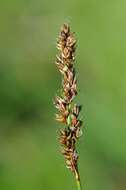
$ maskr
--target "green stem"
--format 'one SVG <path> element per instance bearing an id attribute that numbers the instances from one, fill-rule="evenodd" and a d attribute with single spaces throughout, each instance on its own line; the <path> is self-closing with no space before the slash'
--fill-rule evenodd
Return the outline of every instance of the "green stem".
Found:
<path id="1" fill-rule="evenodd" d="M 77 170 L 75 171 L 75 175 L 77 186 L 77 190 L 82 190 L 80 178 L 79 171 Z"/>
<path id="2" fill-rule="evenodd" d="M 77 186 L 78 190 L 82 190 L 80 180 L 75 181 L 77 182 Z"/>

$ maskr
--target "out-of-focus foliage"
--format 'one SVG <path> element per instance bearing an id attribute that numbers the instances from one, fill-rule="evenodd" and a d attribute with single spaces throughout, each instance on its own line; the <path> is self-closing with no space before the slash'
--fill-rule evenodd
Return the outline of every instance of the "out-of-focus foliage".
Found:
<path id="1" fill-rule="evenodd" d="M 0 190 L 7 190 L 71 190 L 75 189 L 75 183 L 71 174 L 65 167 L 62 156 L 60 155 L 59 146 L 57 142 L 57 130 L 61 127 L 53 120 L 55 111 L 52 104 L 52 100 L 55 95 L 60 84 L 60 76 L 54 64 L 56 50 L 55 46 L 58 33 L 60 27 L 64 22 L 68 22 L 76 33 L 78 43 L 77 47 L 76 66 L 78 74 L 78 87 L 80 91 L 77 101 L 83 105 L 82 116 L 84 123 L 84 134 L 78 144 L 78 149 L 80 157 L 79 165 L 83 187 L 87 190 L 122 190 L 126 189 L 126 106 L 126 33 L 126 10 L 125 12 L 126 2 L 122 0 L 97 1 L 89 0 L 66 0 L 62 1 L 26 0 L 1 0 L 0 5 Z"/>

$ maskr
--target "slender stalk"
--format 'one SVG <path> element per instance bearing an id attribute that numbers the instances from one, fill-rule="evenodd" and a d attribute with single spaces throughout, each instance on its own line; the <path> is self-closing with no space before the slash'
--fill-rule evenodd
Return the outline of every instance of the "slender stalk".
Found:
<path id="1" fill-rule="evenodd" d="M 82 190 L 80 176 L 78 169 L 76 172 L 75 170 L 75 177 L 77 186 L 77 190 Z"/>
<path id="2" fill-rule="evenodd" d="M 80 180 L 76 180 L 77 184 L 77 188 L 78 190 L 82 190 L 81 185 L 81 184 Z"/>

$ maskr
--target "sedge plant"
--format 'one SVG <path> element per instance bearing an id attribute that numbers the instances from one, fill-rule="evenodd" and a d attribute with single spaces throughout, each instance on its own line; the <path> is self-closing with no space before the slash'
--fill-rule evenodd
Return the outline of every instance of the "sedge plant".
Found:
<path id="1" fill-rule="evenodd" d="M 79 114 L 81 110 L 81 105 L 75 104 L 74 99 L 77 95 L 77 81 L 75 67 L 74 61 L 75 61 L 76 40 L 73 33 L 70 30 L 70 26 L 69 28 L 68 24 L 64 24 L 61 28 L 61 29 L 57 42 L 57 47 L 59 51 L 59 53 L 56 57 L 56 61 L 55 62 L 58 69 L 62 76 L 62 83 L 59 95 L 56 96 L 54 100 L 55 107 L 58 109 L 58 113 L 56 115 L 56 120 L 59 122 L 64 124 L 64 128 L 59 130 L 59 141 L 62 147 L 61 151 L 64 156 L 66 165 L 71 171 L 74 175 L 77 183 L 77 186 L 78 190 L 82 190 L 80 179 L 80 176 L 78 168 L 78 156 L 76 148 L 76 143 L 79 137 L 81 136 L 82 132 L 81 130 L 82 122 L 79 118 Z"/>

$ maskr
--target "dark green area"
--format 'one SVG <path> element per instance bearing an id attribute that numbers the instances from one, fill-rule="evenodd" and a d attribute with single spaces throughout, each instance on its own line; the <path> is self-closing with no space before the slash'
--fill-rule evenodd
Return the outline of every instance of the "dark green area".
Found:
<path id="1" fill-rule="evenodd" d="M 83 129 L 83 135 L 80 139 L 78 144 L 79 160 L 79 165 L 82 183 L 84 190 L 126 190 L 126 88 L 126 2 L 122 0 L 109 0 L 103 1 L 93 0 L 63 0 L 65 1 L 23 0 L 1 0 L 0 5 L 0 190 L 71 190 L 76 189 L 76 185 L 72 175 L 65 167 L 63 158 L 60 154 L 57 136 L 57 130 L 61 127 L 54 120 L 54 115 L 56 111 L 53 107 L 52 100 L 60 86 L 61 78 L 54 63 L 56 52 L 56 40 L 60 27 L 64 22 L 68 22 L 76 33 L 77 41 L 76 64 L 78 79 L 78 85 L 79 93 L 77 101 L 83 105 L 83 109 L 81 113 L 84 122 Z"/>

